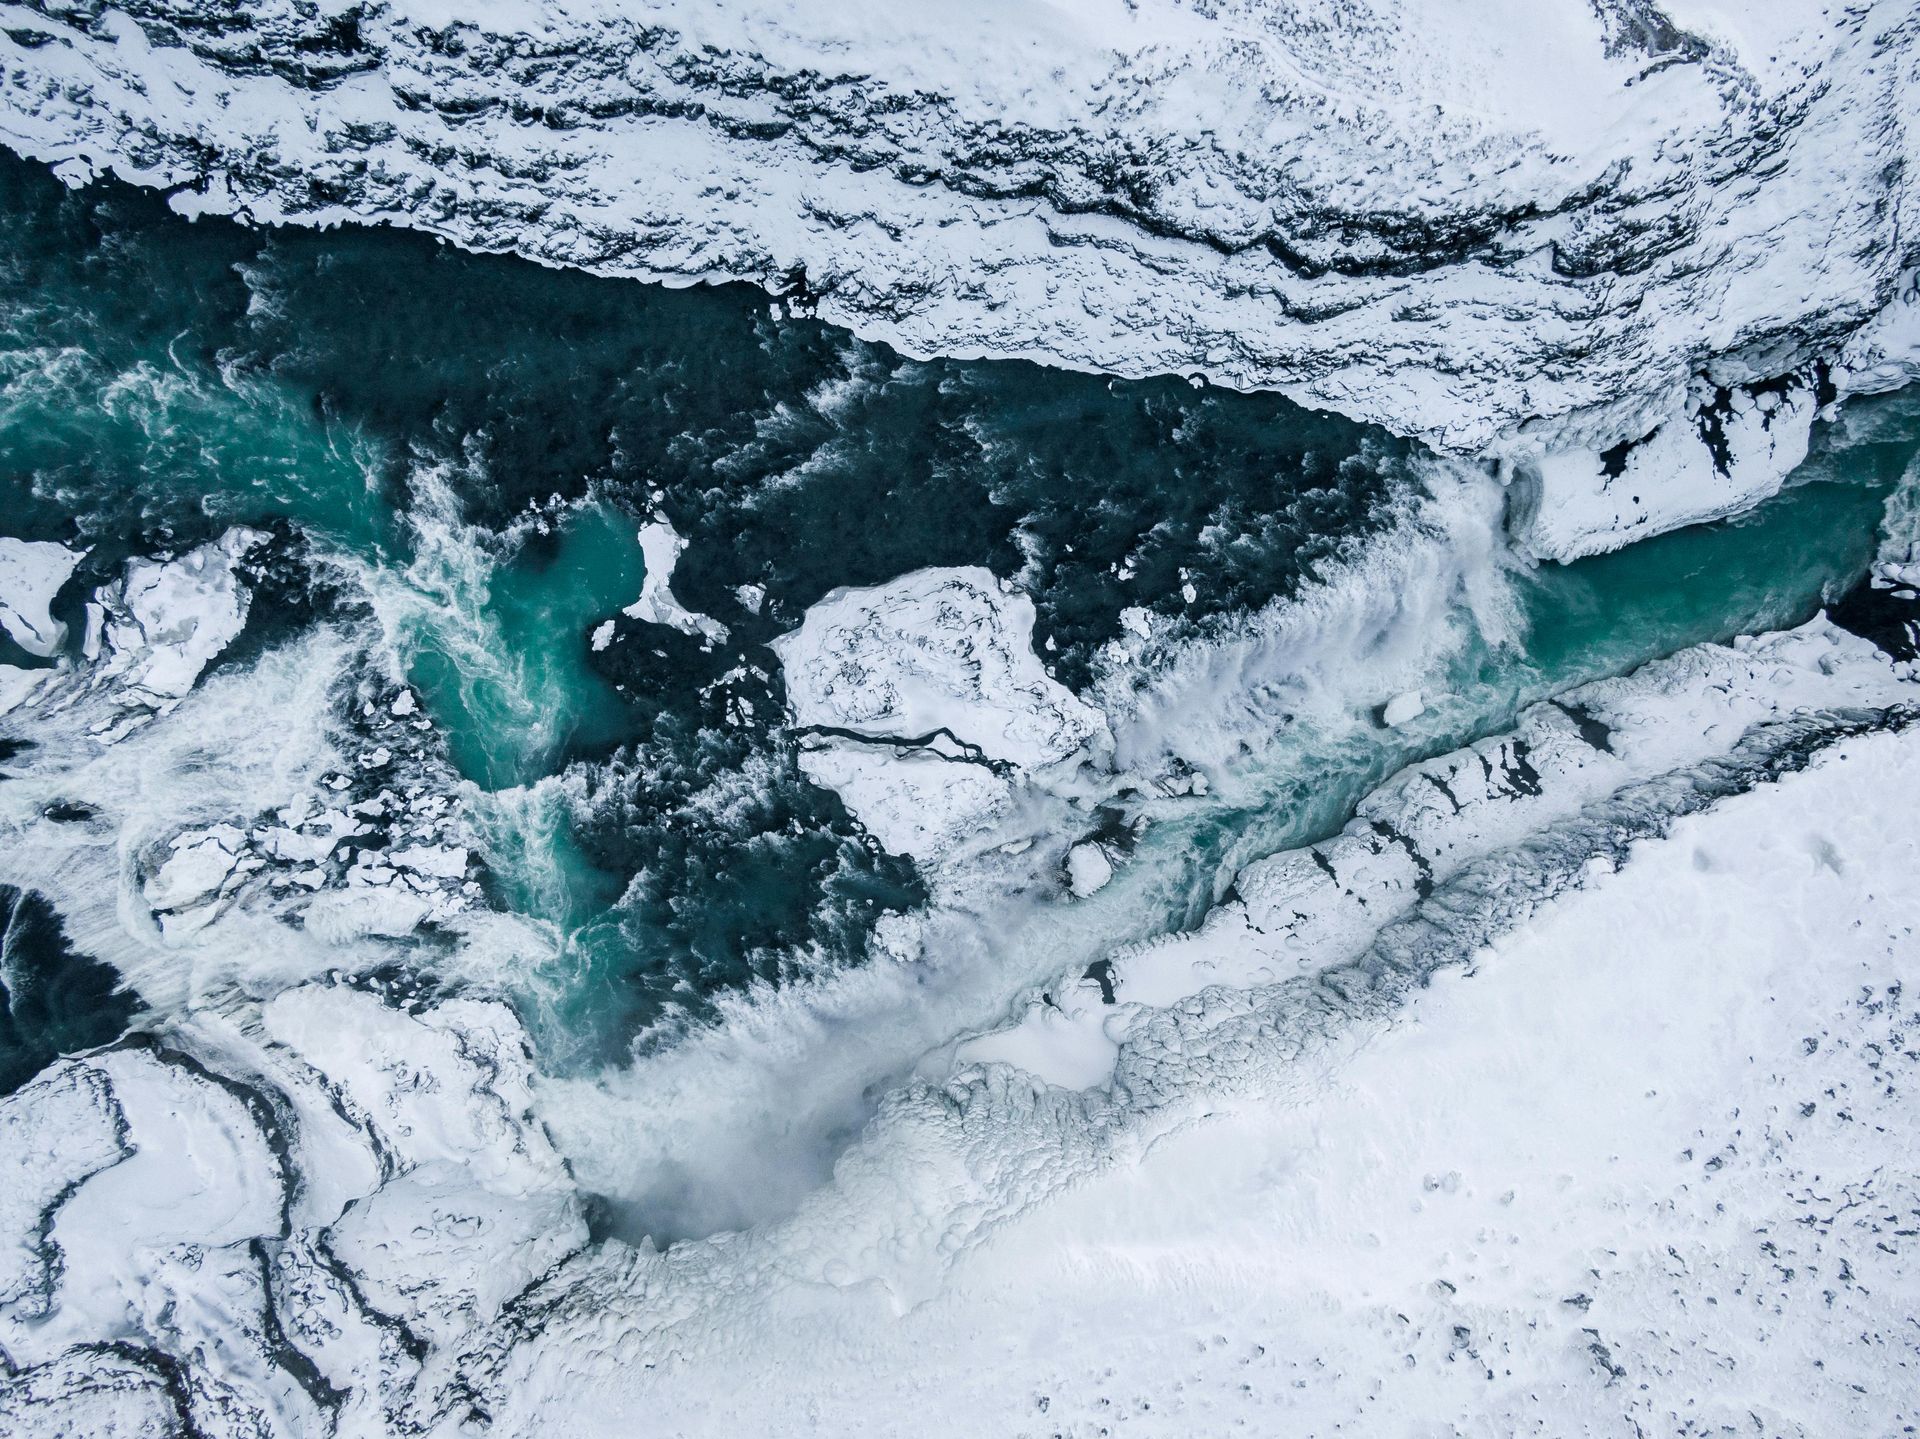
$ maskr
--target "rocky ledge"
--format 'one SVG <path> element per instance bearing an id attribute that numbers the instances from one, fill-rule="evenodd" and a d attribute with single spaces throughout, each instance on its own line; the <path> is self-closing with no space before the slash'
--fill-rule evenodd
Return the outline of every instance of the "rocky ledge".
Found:
<path id="1" fill-rule="evenodd" d="M 103 169 L 170 190 L 179 209 L 301 224 L 378 221 L 428 230 L 468 247 L 676 283 L 737 278 L 913 353 L 1021 356 L 1123 374 L 1190 373 L 1236 387 L 1267 387 L 1464 452 L 1520 459 L 1641 442 L 1727 388 L 1823 370 L 1836 392 L 1903 383 L 1916 369 L 1914 115 L 1920 23 L 1905 0 L 1833 6 L 1766 0 L 1732 10 L 1705 0 L 1599 0 L 1544 8 L 1511 0 L 1464 8 L 1420 0 L 1340 0 L 1319 8 L 1162 0 L 1016 8 L 661 4 L 645 13 L 568 3 L 323 0 L 41 0 L 8 6 L 0 34 L 0 139 L 77 180 Z"/>

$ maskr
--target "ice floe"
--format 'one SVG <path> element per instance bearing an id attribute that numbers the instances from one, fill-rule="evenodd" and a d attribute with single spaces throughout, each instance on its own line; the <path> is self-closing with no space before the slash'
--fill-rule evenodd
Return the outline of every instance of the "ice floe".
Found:
<path id="1" fill-rule="evenodd" d="M 83 556 L 58 543 L 25 541 L 10 537 L 0 537 L 0 628 L 28 653 L 43 658 L 52 657 L 65 641 L 66 629 L 49 613 L 52 602 Z"/>
<path id="2" fill-rule="evenodd" d="M 638 537 L 644 564 L 641 597 L 622 612 L 643 622 L 665 625 L 700 638 L 710 645 L 725 642 L 729 630 L 716 619 L 687 610 L 671 591 L 672 574 L 686 543 L 666 520 L 655 520 L 642 527 Z M 594 631 L 593 648 L 603 650 L 613 634 L 605 625 Z"/>

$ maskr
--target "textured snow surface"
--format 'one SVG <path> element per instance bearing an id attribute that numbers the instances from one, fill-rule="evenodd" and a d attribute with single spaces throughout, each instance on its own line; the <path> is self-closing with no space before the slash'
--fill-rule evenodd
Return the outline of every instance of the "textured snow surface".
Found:
<path id="1" fill-rule="evenodd" d="M 1915 1281 L 1900 1233 L 1916 1203 L 1909 1081 L 1920 788 L 1911 670 L 1820 620 L 1786 634 L 1697 649 L 1526 712 L 1515 732 L 1412 767 L 1373 794 L 1344 835 L 1243 869 L 1231 900 L 1196 935 L 1123 950 L 997 1035 L 930 1056 L 790 1220 L 660 1250 L 589 1237 L 590 1204 L 542 1122 L 552 1098 L 507 1007 L 298 974 L 263 998 L 223 991 L 163 1037 L 60 1062 L 0 1105 L 0 1427 L 9 1433 L 427 1434 L 655 1432 L 1066 1433 L 1207 1433 L 1244 1417 L 1256 1430 L 1673 1432 L 1755 1412 L 1772 1433 L 1892 1432 L 1907 1420 Z M 358 822 L 296 801 L 256 831 L 209 822 L 156 854 L 142 898 L 194 905 L 231 885 L 240 857 L 337 864 L 320 837 Z M 963 685 L 942 702 L 984 749 L 1008 715 Z M 1105 851 L 1089 843 L 1064 861 L 1089 907 Z M 1023 645 L 1029 624 L 999 589 L 975 594 Z M 453 875 L 455 846 L 438 842 L 409 861 Z M 941 593 L 951 573 L 855 595 Z M 411 704 L 366 702 L 390 726 Z"/>
<path id="2" fill-rule="evenodd" d="M 78 179 L 100 168 L 174 190 L 178 208 L 307 223 L 378 219 L 426 229 L 468 246 L 675 282 L 744 277 L 913 353 L 1021 355 L 1124 373 L 1197 372 L 1233 385 L 1268 387 L 1464 451 L 1514 445 L 1529 420 L 1560 449 L 1638 440 L 1677 412 L 1701 372 L 1718 385 L 1784 375 L 1824 358 L 1860 386 L 1883 387 L 1915 373 L 1911 318 L 1884 318 L 1915 269 L 1916 24 L 1908 1 L 1710 0 L 1333 0 L 1279 7 L 1261 0 L 776 6 L 749 0 L 624 6 L 402 0 L 370 6 L 144 0 L 139 5 L 9 6 L 0 37 L 0 137 Z"/>
<path id="3" fill-rule="evenodd" d="M 1806 458 L 1816 409 L 1812 383 L 1790 375 L 1766 387 L 1738 387 L 1699 397 L 1685 413 L 1665 422 L 1642 440 L 1605 453 L 1570 451 L 1543 457 L 1533 469 L 1537 483 L 1515 517 L 1515 538 L 1536 556 L 1564 561 L 1619 548 L 1645 537 L 1745 510 L 1778 492 L 1787 475 Z"/>
<path id="4" fill-rule="evenodd" d="M 82 556 L 56 543 L 24 541 L 0 536 L 0 628 L 30 654 L 46 658 L 54 654 L 65 639 L 65 628 L 48 613 L 50 604 Z"/>
<path id="5" fill-rule="evenodd" d="M 835 591 L 809 609 L 801 627 L 774 644 L 786 672 L 789 701 L 799 725 L 850 731 L 858 735 L 928 744 L 943 733 L 955 746 L 1030 770 L 1058 764 L 1110 741 L 1100 716 L 1047 674 L 1032 649 L 1033 601 L 981 567 L 923 570 L 871 589 Z"/>
<path id="6" fill-rule="evenodd" d="M 660 1433 L 797 1432 L 936 1435 L 1459 1434 L 1897 1434 L 1916 1419 L 1915 1254 L 1908 1235 L 1916 1207 L 1915 1058 L 1920 756 L 1910 739 L 1875 736 L 1844 743 L 1805 772 L 1684 821 L 1448 974 L 1395 1017 L 1081 1184 L 960 1256 L 941 1294 L 902 1316 L 871 1290 L 787 1288 L 782 1303 L 740 1325 L 622 1341 L 612 1322 L 585 1330 L 628 1362 L 522 1368 L 510 1415 L 579 1412 L 570 1434 L 618 1434 L 625 1412 Z"/>
<path id="7" fill-rule="evenodd" d="M 207 665 L 240 633 L 247 616 L 250 593 L 234 572 L 238 561 L 267 538 L 259 531 L 237 528 L 172 560 L 136 558 L 128 562 L 123 579 L 98 595 L 95 612 L 101 616 L 97 635 L 90 625 L 87 657 L 103 654 L 102 677 L 113 681 L 126 703 L 137 704 L 153 712 L 166 713 L 191 689 Z"/>
<path id="8" fill-rule="evenodd" d="M 835 591 L 810 608 L 799 628 L 775 641 L 794 722 L 802 730 L 801 766 L 814 782 L 835 790 L 851 812 L 887 849 L 930 862 L 942 860 L 961 840 L 979 835 L 1010 810 L 1024 791 L 1072 788 L 1083 766 L 1105 764 L 1113 742 L 1105 718 L 1049 675 L 1032 648 L 1035 609 L 1031 598 L 979 567 L 921 570 L 877 587 Z"/>

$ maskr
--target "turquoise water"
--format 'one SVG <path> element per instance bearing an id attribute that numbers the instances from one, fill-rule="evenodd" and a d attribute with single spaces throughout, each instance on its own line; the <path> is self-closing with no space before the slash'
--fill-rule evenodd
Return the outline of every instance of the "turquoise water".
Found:
<path id="1" fill-rule="evenodd" d="M 771 319 L 761 294 L 732 287 L 668 291 L 467 254 L 390 232 L 268 233 L 172 216 L 156 198 L 107 183 L 69 192 L 36 167 L 0 157 L 0 531 L 87 545 L 89 557 L 55 609 L 67 619 L 127 555 L 180 548 L 237 523 L 278 526 L 300 581 L 265 597 L 230 664 L 304 625 L 332 622 L 365 634 L 419 691 L 486 838 L 496 899 L 547 926 L 556 955 L 521 993 L 554 1064 L 601 1059 L 711 1017 L 715 996 L 861 965 L 874 920 L 926 897 L 912 865 L 877 851 L 834 796 L 806 783 L 779 722 L 784 696 L 767 644 L 833 586 L 875 583 L 924 565 L 986 564 L 1029 588 L 1061 680 L 1084 685 L 1128 605 L 1143 605 L 1200 633 L 1209 623 L 1291 598 L 1402 515 L 1419 484 L 1413 449 L 1378 431 L 1265 397 L 1058 373 L 1019 363 L 911 362 L 815 322 Z M 1917 445 L 1908 404 L 1898 399 L 1852 409 L 1787 492 L 1746 519 L 1648 541 L 1620 554 L 1503 578 L 1520 618 L 1516 643 L 1471 639 L 1448 663 L 1432 713 L 1405 733 L 1358 723 L 1316 729 L 1252 755 L 1214 802 L 1158 810 L 1129 882 L 1116 890 L 1114 925 L 1132 933 L 1192 922 L 1246 859 L 1337 829 L 1361 793 L 1409 759 L 1503 727 L 1522 704 L 1692 643 L 1798 621 L 1864 570 L 1885 494 Z M 722 646 L 621 616 L 645 577 L 635 533 L 661 514 L 691 541 L 673 580 L 680 600 L 730 627 Z M 615 642 L 596 652 L 588 636 L 611 620 Z"/>
<path id="2" fill-rule="evenodd" d="M 1185 923 L 1194 923 L 1225 890 L 1235 869 L 1253 858 L 1318 840 L 1340 829 L 1360 798 L 1403 765 L 1509 728 L 1520 709 L 1586 682 L 1623 673 L 1687 646 L 1800 624 L 1857 584 L 1872 559 L 1887 495 L 1920 450 L 1920 405 L 1903 395 L 1862 402 L 1850 418 L 1886 420 L 1872 440 L 1827 431 L 1786 490 L 1747 515 L 1646 540 L 1620 551 L 1564 565 L 1548 564 L 1509 577 L 1518 612 L 1517 639 L 1502 646 L 1476 639 L 1436 678 L 1440 695 L 1417 724 L 1392 732 L 1359 724 L 1306 744 L 1216 812 L 1181 822 L 1161 843 L 1184 854 L 1163 903 Z"/>

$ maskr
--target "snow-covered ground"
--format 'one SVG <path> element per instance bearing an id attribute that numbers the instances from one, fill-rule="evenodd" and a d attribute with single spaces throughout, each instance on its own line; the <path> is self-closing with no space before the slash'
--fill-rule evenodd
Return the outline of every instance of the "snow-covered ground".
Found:
<path id="1" fill-rule="evenodd" d="M 272 0 L 237 13 L 210 0 L 162 0 L 137 6 L 11 7 L 0 35 L 0 139 L 79 178 L 104 168 L 170 190 L 177 208 L 304 224 L 376 219 L 427 229 L 467 246 L 673 282 L 742 277 L 910 353 L 1023 356 L 1123 373 L 1197 373 L 1234 386 L 1268 387 L 1462 451 L 1601 448 L 1642 438 L 1683 411 L 1689 386 L 1773 379 L 1827 361 L 1839 386 L 1892 386 L 1915 373 L 1912 324 L 1889 311 L 1913 287 L 1916 41 L 1907 0 L 1821 7 L 1794 0 L 1341 1 L 1276 7 L 1261 0 L 770 6 L 751 0 L 632 7 L 399 0 L 375 8 Z"/>
<path id="2" fill-rule="evenodd" d="M 1389 776 L 1336 836 L 1251 862 L 1192 931 L 1100 951 L 994 953 L 996 918 L 1047 911 L 1092 934 L 1131 882 L 1121 801 L 1182 803 L 1220 784 L 1281 726 L 1439 724 L 1434 659 L 1502 621 L 1502 524 L 1538 558 L 1567 559 L 1749 506 L 1781 485 L 1835 399 L 1920 377 L 1919 29 L 1909 0 L 1817 8 L 1796 0 L 1416 0 L 683 4 L 143 0 L 139 5 L 0 6 L 0 139 L 80 182 L 104 169 L 167 190 L 176 209 L 268 222 L 389 221 L 484 249 L 676 283 L 735 278 L 898 347 L 1273 388 L 1499 467 L 1445 466 L 1405 518 L 1296 601 L 1198 633 L 1134 608 L 1078 696 L 1048 672 L 1030 597 L 981 568 L 928 569 L 824 597 L 775 647 L 803 771 L 929 879 L 930 904 L 882 923 L 871 961 L 804 994 L 753 993 L 671 1051 L 606 1076 L 543 1076 L 501 979 L 549 960 L 552 936 L 492 908 L 444 745 L 371 620 L 327 620 L 237 666 L 263 531 L 128 561 L 63 633 L 73 549 L 0 540 L 0 629 L 37 664 L 0 667 L 8 756 L 0 880 L 47 894 L 76 948 L 113 964 L 150 1011 L 141 1037 L 59 1060 L 0 1103 L 0 1432 L 33 1435 L 907 1434 L 1894 1433 L 1920 1421 L 1912 1001 L 1920 826 L 1920 673 L 1829 622 L 1692 650 L 1522 711 L 1511 730 Z M 653 520 L 632 617 L 727 642 L 671 589 L 681 538 Z M 663 1193 L 761 1221 L 655 1248 Z M 1920 573 L 1907 490 L 1874 572 L 1896 590 Z M 652 1128 L 631 1124 L 620 1086 L 646 1086 Z M 934 934 L 970 936 L 944 967 L 925 961 Z"/>
<path id="3" fill-rule="evenodd" d="M 1261 1430 L 1577 1429 L 1668 1432 L 1752 1409 L 1779 1433 L 1881 1432 L 1904 1416 L 1912 1282 L 1901 1252 L 1913 1148 L 1903 1093 L 1920 762 L 1905 732 L 1920 694 L 1909 667 L 1819 620 L 1791 633 L 1694 650 L 1527 713 L 1516 732 L 1420 765 L 1384 785 L 1342 837 L 1252 865 L 1197 935 L 1117 953 L 996 1035 L 933 1051 L 790 1218 L 660 1250 L 592 1236 L 581 1163 L 548 1134 L 573 1091 L 537 1080 L 523 1031 L 506 1006 L 353 978 L 369 932 L 312 935 L 336 960 L 203 975 L 157 1037 L 58 1063 L 4 1102 L 0 1234 L 0 1415 L 10 1432 L 164 1433 L 183 1414 L 202 1433 L 623 1433 L 733 1430 L 979 1433 L 1195 1432 L 1242 1417 Z M 830 600 L 798 633 L 871 667 L 886 655 L 960 744 L 1002 750 L 1049 688 L 1007 595 L 937 571 Z M 171 914 L 322 865 L 320 898 L 339 890 L 326 816 L 296 803 L 254 828 L 205 822 L 154 854 L 139 894 Z M 1001 616 L 1005 653 L 863 646 L 886 597 L 943 594 L 953 583 Z M 420 799 L 381 850 L 457 895 L 457 849 L 397 843 Z M 393 746 L 415 707 L 405 693 L 357 712 L 367 746 Z M 202 693 L 134 730 L 86 740 L 111 754 L 165 735 Z M 112 678 L 79 669 L 50 689 L 111 708 Z M 832 715 L 887 732 L 891 712 L 844 704 Z M 153 996 L 175 981 L 153 961 L 129 972 Z M 1085 847 L 1069 868 L 1084 893 L 1102 876 Z"/>
<path id="4" fill-rule="evenodd" d="M 880 1435 L 1321 1434 L 1893 1434 L 1920 1418 L 1915 1228 L 1920 1132 L 1914 1117 L 1920 910 L 1920 753 L 1907 738 L 1872 734 L 1836 745 L 1808 768 L 1635 844 L 1621 864 L 1595 863 L 1579 889 L 1438 976 L 1397 1015 L 1339 1037 L 1252 1093 L 1223 1102 L 960 1253 L 939 1294 L 906 1311 L 872 1284 L 784 1282 L 772 1296 L 724 1303 L 709 1323 L 620 1338 L 617 1321 L 586 1329 L 585 1354 L 609 1344 L 621 1360 L 547 1367 L 528 1349 L 501 1421 L 569 1412 L 555 1433 L 619 1435 L 637 1414 L 657 1434 L 849 1432 Z"/>

